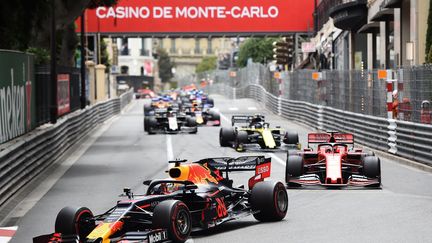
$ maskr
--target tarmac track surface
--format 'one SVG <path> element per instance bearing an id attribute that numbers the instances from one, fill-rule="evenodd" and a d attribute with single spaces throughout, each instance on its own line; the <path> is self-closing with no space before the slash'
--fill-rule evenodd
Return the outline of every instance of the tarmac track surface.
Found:
<path id="1" fill-rule="evenodd" d="M 432 242 L 432 174 L 409 167 L 381 158 L 383 183 L 383 190 L 288 190 L 289 198 L 289 208 L 287 217 L 282 222 L 268 223 L 258 223 L 252 216 L 236 221 L 232 221 L 211 230 L 192 234 L 190 241 L 199 242 Z M 47 192 L 25 200 L 10 215 L 20 211 L 23 215 L 15 221 L 19 228 L 11 243 L 31 242 L 33 236 L 53 232 L 56 214 L 63 206 L 87 206 L 96 214 L 104 212 L 115 204 L 124 187 L 129 187 L 136 193 L 144 192 L 143 179 L 166 178 L 167 159 L 180 158 L 194 161 L 208 157 L 231 156 L 235 157 L 247 154 L 263 154 L 259 152 L 245 153 L 237 153 L 233 149 L 220 147 L 218 140 L 219 127 L 201 127 L 196 135 L 183 134 L 173 135 L 149 135 L 143 132 L 143 100 L 137 100 L 132 103 L 130 108 L 110 125 L 76 160 L 73 164 L 59 179 L 54 181 L 52 186 Z M 303 145 L 306 141 L 306 134 L 312 130 L 281 118 L 263 109 L 261 104 L 249 99 L 229 100 L 220 96 L 215 96 L 215 104 L 223 115 L 222 126 L 230 126 L 228 119 L 234 114 L 264 114 L 271 126 L 277 126 L 298 132 Z M 284 152 L 264 153 L 272 158 L 272 179 L 284 181 L 284 175 L 286 155 Z M 246 172 L 234 174 L 234 184 L 247 184 L 247 179 L 252 175 Z"/>

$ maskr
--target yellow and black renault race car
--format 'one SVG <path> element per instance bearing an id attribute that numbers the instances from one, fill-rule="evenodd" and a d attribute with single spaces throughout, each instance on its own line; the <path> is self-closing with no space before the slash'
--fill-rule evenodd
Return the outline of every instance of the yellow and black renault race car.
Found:
<path id="1" fill-rule="evenodd" d="M 233 146 L 237 151 L 243 151 L 249 148 L 270 149 L 268 150 L 279 149 L 283 146 L 292 149 L 296 149 L 300 148 L 298 134 L 294 132 L 284 132 L 284 130 L 279 127 L 274 128 L 270 128 L 269 123 L 265 122 L 265 117 L 262 115 L 234 115 L 231 120 L 233 128 L 220 128 L 219 139 L 220 145 L 223 147 Z M 243 124 L 243 126 L 236 126 L 236 124 Z"/>
<path id="2" fill-rule="evenodd" d="M 148 186 L 146 194 L 140 195 L 135 194 L 128 188 L 124 188 L 124 200 L 119 200 L 116 205 L 104 213 L 96 216 L 86 207 L 76 208 L 66 207 L 61 210 L 57 216 L 55 224 L 55 233 L 36 237 L 32 239 L 34 243 L 81 242 L 91 243 L 126 242 L 183 242 L 187 240 L 191 231 L 205 230 L 229 221 L 252 215 L 259 221 L 280 221 L 285 217 L 288 209 L 288 196 L 284 185 L 280 182 L 264 181 L 271 173 L 271 159 L 263 156 L 245 156 L 237 158 L 210 158 L 190 163 L 183 161 L 170 161 L 175 165 L 168 170 L 169 178 L 161 180 L 143 181 Z M 252 171 L 256 172 L 248 181 L 248 190 L 243 186 L 233 187 L 228 174 L 233 171 Z"/>

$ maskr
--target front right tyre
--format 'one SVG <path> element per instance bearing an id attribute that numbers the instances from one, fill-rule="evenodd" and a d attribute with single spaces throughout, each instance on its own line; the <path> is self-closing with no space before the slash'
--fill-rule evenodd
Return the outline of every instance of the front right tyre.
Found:
<path id="1" fill-rule="evenodd" d="M 182 201 L 176 200 L 167 200 L 159 203 L 155 208 L 153 214 L 153 228 L 158 229 L 167 229 L 169 239 L 174 242 L 185 242 L 188 238 L 190 234 L 192 227 L 192 221 L 190 213 L 188 207 Z"/>
<path id="2" fill-rule="evenodd" d="M 253 211 L 257 211 L 253 215 L 257 220 L 265 222 L 275 221 L 279 221 L 286 217 L 288 207 L 288 195 L 284 185 L 280 182 L 264 181 L 255 184 L 251 191 L 250 203 Z"/>

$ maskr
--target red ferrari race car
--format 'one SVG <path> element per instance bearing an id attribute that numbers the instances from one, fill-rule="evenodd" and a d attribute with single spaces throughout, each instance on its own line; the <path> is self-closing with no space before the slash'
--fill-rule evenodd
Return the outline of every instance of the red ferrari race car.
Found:
<path id="1" fill-rule="evenodd" d="M 138 89 L 136 93 L 135 94 L 136 99 L 145 98 L 152 98 L 156 97 L 156 94 L 150 89 L 142 88 L 144 89 Z"/>
<path id="2" fill-rule="evenodd" d="M 146 194 L 140 195 L 135 194 L 128 188 L 123 189 L 126 199 L 118 201 L 116 205 L 104 213 L 96 216 L 87 208 L 75 208 L 67 207 L 62 209 L 57 216 L 55 224 L 55 233 L 39 236 L 33 239 L 33 243 L 84 242 L 88 243 L 129 242 L 164 242 L 170 240 L 174 242 L 183 242 L 187 240 L 191 231 L 196 231 L 208 229 L 229 221 L 252 215 L 259 221 L 280 221 L 285 217 L 288 209 L 288 196 L 284 185 L 280 182 L 263 181 L 270 176 L 271 166 L 271 160 L 262 156 L 245 156 L 237 158 L 210 158 L 190 163 L 183 161 L 170 161 L 175 165 L 168 170 L 169 178 L 161 180 L 143 181 L 148 186 Z M 241 185 L 234 187 L 229 175 L 233 171 L 254 171 L 255 175 L 248 180 L 248 190 Z"/>
<path id="3" fill-rule="evenodd" d="M 314 186 L 319 185 L 327 187 L 334 187 L 355 186 L 381 188 L 381 174 L 380 159 L 371 152 L 366 152 L 361 149 L 354 148 L 354 135 L 333 132 L 327 133 L 314 133 L 308 134 L 308 147 L 301 151 L 289 151 L 286 163 L 286 182 L 289 187 Z M 317 145 L 316 151 L 309 147 L 314 144 Z"/>

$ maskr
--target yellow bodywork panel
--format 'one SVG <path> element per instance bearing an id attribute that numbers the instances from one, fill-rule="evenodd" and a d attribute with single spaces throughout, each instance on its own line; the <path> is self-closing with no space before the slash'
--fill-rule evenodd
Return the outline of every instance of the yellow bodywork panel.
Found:
<path id="1" fill-rule="evenodd" d="M 243 128 L 238 130 L 247 131 L 251 131 L 260 133 L 263 139 L 266 146 L 266 147 L 271 148 L 276 148 L 276 143 L 273 136 L 272 131 L 280 131 L 282 135 L 282 130 L 278 129 L 260 128 Z"/>
<path id="2" fill-rule="evenodd" d="M 269 148 L 276 148 L 276 144 L 273 137 L 271 130 L 267 129 L 265 129 L 261 132 L 265 145 Z"/>
<path id="3" fill-rule="evenodd" d="M 87 237 L 89 239 L 94 239 L 103 238 L 102 243 L 110 243 L 110 241 L 109 237 L 116 232 L 122 228 L 123 222 L 119 221 L 112 223 L 103 223 L 98 225 Z"/>

